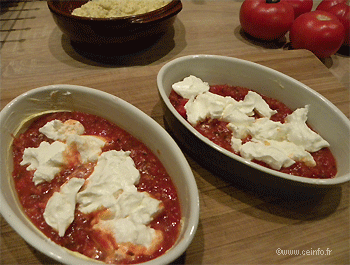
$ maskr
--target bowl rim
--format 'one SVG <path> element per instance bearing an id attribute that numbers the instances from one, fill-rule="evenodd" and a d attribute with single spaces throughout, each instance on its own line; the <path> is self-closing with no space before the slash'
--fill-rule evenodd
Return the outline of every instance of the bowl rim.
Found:
<path id="1" fill-rule="evenodd" d="M 334 111 L 348 127 L 350 132 L 350 122 L 344 114 L 331 102 L 326 98 L 314 90 L 297 80 L 276 70 L 251 61 L 228 56 L 208 54 L 196 54 L 194 55 L 188 55 L 176 58 L 173 60 L 164 64 L 158 73 L 157 80 L 158 91 L 162 99 L 166 106 L 175 117 L 188 130 L 200 140 L 215 150 L 237 161 L 250 167 L 268 174 L 284 179 L 308 185 L 311 185 L 316 187 L 329 186 L 341 184 L 350 180 L 350 173 L 343 176 L 326 179 L 315 179 L 291 175 L 268 168 L 247 160 L 225 149 L 214 143 L 194 129 L 175 109 L 170 102 L 169 97 L 166 93 L 162 82 L 165 72 L 174 65 L 175 65 L 184 61 L 188 61 L 200 59 L 225 60 L 235 63 L 236 62 L 245 64 L 257 68 L 262 71 L 269 71 L 281 77 L 294 82 L 310 93 L 319 98 L 326 104 L 334 110 Z"/>
<path id="2" fill-rule="evenodd" d="M 182 8 L 181 0 L 171 0 L 169 3 L 162 7 L 145 13 L 134 15 L 118 17 L 102 18 L 86 17 L 73 15 L 62 11 L 53 4 L 58 1 L 52 0 L 48 0 L 47 4 L 51 12 L 64 17 L 75 20 L 86 21 L 106 22 L 110 21 L 128 23 L 146 23 L 166 18 L 166 17 L 174 15 L 180 12 Z M 170 9 L 171 12 L 167 13 Z M 146 19 L 150 17 L 152 19 Z"/>
<path id="3" fill-rule="evenodd" d="M 91 93 L 112 102 L 117 102 L 121 107 L 146 120 L 150 127 L 154 127 L 160 135 L 166 138 L 169 145 L 174 149 L 185 173 L 187 177 L 187 182 L 191 188 L 189 191 L 189 202 L 191 211 L 191 215 L 188 219 L 188 225 L 184 232 L 184 237 L 178 241 L 176 246 L 174 246 L 165 253 L 155 259 L 141 263 L 147 265 L 161 264 L 169 263 L 180 257 L 186 250 L 192 241 L 196 233 L 198 227 L 200 210 L 199 191 L 192 171 L 182 151 L 166 130 L 151 117 L 125 100 L 103 91 L 83 86 L 60 84 L 40 87 L 27 91 L 10 101 L 0 112 L 0 123 L 2 124 L 10 114 L 14 105 L 18 104 L 29 97 L 47 91 L 56 91 L 60 89 L 71 92 L 77 91 L 85 93 Z M 57 261 L 67 264 L 104 264 L 67 249 L 55 243 L 43 234 L 35 226 L 36 232 L 28 228 L 12 210 L 0 188 L 0 213 L 10 226 L 29 244 L 47 256 L 52 258 Z M 30 225 L 32 223 L 21 209 L 21 214 L 26 217 Z M 15 191 L 12 190 L 13 196 L 16 196 Z M 0 178 L 3 177 L 1 172 Z"/>

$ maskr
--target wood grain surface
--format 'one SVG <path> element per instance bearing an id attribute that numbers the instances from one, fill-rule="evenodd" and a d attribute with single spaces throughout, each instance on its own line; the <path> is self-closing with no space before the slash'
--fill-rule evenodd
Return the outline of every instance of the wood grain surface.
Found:
<path id="1" fill-rule="evenodd" d="M 37 87 L 54 84 L 73 84 L 87 86 L 108 92 L 125 100 L 142 110 L 163 126 L 163 114 L 156 84 L 157 73 L 166 62 L 184 55 L 199 54 L 216 54 L 240 58 L 259 63 L 284 73 L 302 82 L 323 95 L 336 105 L 349 118 L 349 59 L 346 55 L 338 54 L 323 61 L 318 60 L 312 53 L 304 50 L 290 50 L 287 39 L 273 44 L 267 44 L 249 39 L 240 29 L 238 15 L 241 3 L 234 1 L 184 1 L 182 10 L 178 16 L 172 29 L 150 47 L 124 55 L 104 58 L 91 54 L 86 54 L 74 47 L 55 25 L 45 1 L 28 1 L 2 5 L 1 16 L 1 109 L 14 98 L 24 92 Z M 227 182 L 198 164 L 195 160 L 185 153 L 195 176 L 199 190 L 201 207 L 199 226 L 193 241 L 184 255 L 174 263 L 179 264 L 349 264 L 349 237 L 349 184 L 342 185 L 315 196 L 296 199 L 267 195 L 257 188 L 236 185 Z M 25 242 L 9 225 L 1 216 L 1 245 L 0 264 L 59 264 L 36 250 Z"/>

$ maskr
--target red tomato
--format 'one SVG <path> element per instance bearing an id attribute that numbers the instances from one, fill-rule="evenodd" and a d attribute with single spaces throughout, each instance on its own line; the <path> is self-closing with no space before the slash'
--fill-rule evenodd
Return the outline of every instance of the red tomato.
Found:
<path id="1" fill-rule="evenodd" d="M 319 10 L 328 11 L 331 7 L 340 3 L 344 3 L 348 0 L 324 0 L 317 6 L 316 10 Z"/>
<path id="2" fill-rule="evenodd" d="M 240 11 L 240 22 L 243 30 L 247 33 L 253 37 L 264 40 L 272 41 L 280 38 L 285 35 L 287 31 L 289 31 L 292 24 L 294 20 L 294 11 L 292 6 L 286 2 L 278 0 L 245 0 L 242 5 Z"/>
<path id="3" fill-rule="evenodd" d="M 327 10 L 330 13 L 334 14 L 340 21 L 343 25 L 345 29 L 344 43 L 342 44 L 350 46 L 349 45 L 350 43 L 350 6 L 345 3 L 340 3 L 338 4 L 333 6 Z"/>
<path id="4" fill-rule="evenodd" d="M 291 28 L 289 35 L 292 47 L 295 49 L 306 49 L 312 51 L 317 57 L 322 58 L 329 57 L 337 52 L 343 43 L 345 31 L 343 26 L 336 16 L 325 11 L 317 10 L 299 16 L 294 22 Z"/>
<path id="5" fill-rule="evenodd" d="M 294 11 L 295 18 L 296 18 L 301 15 L 301 14 L 306 13 L 311 11 L 313 6 L 313 0 L 282 0 L 280 1 L 285 1 L 289 3 L 293 7 Z"/>

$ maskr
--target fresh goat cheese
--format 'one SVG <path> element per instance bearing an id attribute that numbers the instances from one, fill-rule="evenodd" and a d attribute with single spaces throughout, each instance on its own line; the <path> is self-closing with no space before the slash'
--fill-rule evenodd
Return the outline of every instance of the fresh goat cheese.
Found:
<path id="1" fill-rule="evenodd" d="M 329 147 L 329 143 L 323 139 L 320 135 L 310 129 L 306 124 L 307 117 L 309 106 L 304 107 L 306 108 L 301 108 L 294 111 L 293 113 L 286 117 L 286 125 L 289 128 L 287 136 L 288 141 L 295 143 L 297 145 L 303 146 L 306 150 L 310 152 L 314 152 L 319 150 L 325 147 Z"/>
<path id="2" fill-rule="evenodd" d="M 93 228 L 96 228 L 111 231 L 116 239 L 117 242 L 122 243 L 130 242 L 138 245 L 142 245 L 148 248 L 156 238 L 156 230 L 147 226 L 152 221 L 154 216 L 162 210 L 161 202 L 149 196 L 147 192 L 127 191 L 120 194 L 114 207 L 109 210 L 113 212 L 113 214 L 109 216 L 107 220 L 102 220 Z"/>
<path id="3" fill-rule="evenodd" d="M 282 141 L 287 140 L 286 137 L 288 129 L 285 125 L 280 122 L 276 122 L 271 120 L 267 118 L 259 118 L 261 119 L 256 119 L 253 123 L 249 124 L 246 128 L 247 134 L 251 135 L 253 137 L 258 140 L 264 141 L 265 140 L 271 140 Z"/>
<path id="4" fill-rule="evenodd" d="M 180 95 L 184 98 L 189 99 L 193 96 L 196 96 L 202 93 L 209 91 L 210 87 L 208 83 L 204 82 L 199 78 L 196 77 L 192 75 L 190 75 L 190 76 L 183 79 L 184 80 L 173 84 L 172 87 L 176 93 Z"/>
<path id="5" fill-rule="evenodd" d="M 75 146 L 80 155 L 80 160 L 84 163 L 97 161 L 98 157 L 102 152 L 102 149 L 106 141 L 101 137 L 94 136 L 88 135 L 80 135 L 85 132 L 85 128 L 79 121 L 73 120 L 68 120 L 64 122 L 58 120 L 54 120 L 49 122 L 39 129 L 40 132 L 44 134 L 49 138 L 55 140 L 66 142 L 68 146 Z"/>
<path id="6" fill-rule="evenodd" d="M 200 94 L 195 97 L 191 97 L 189 101 L 184 106 L 186 110 L 187 114 L 188 121 L 193 125 L 194 125 L 208 117 L 219 119 L 222 115 L 223 111 L 227 104 L 227 98 L 214 94 L 210 92 L 206 92 Z"/>
<path id="7" fill-rule="evenodd" d="M 82 163 L 93 162 L 97 161 L 99 156 L 102 152 L 102 148 L 103 148 L 106 142 L 102 137 L 93 136 L 89 135 L 70 135 L 67 139 L 67 144 L 70 146 L 75 145 L 80 155 L 80 159 Z"/>
<path id="8" fill-rule="evenodd" d="M 80 155 L 80 159 L 82 163 L 93 162 L 97 161 L 98 157 L 102 152 L 102 149 L 106 142 L 102 137 L 86 135 L 80 135 L 85 132 L 85 128 L 79 121 L 71 120 L 64 121 L 64 123 L 58 120 L 54 120 L 47 123 L 38 130 L 49 138 L 56 141 L 51 144 L 47 142 L 42 142 L 38 148 L 27 148 L 24 150 L 23 161 L 19 164 L 23 165 L 30 164 L 27 168 L 28 171 L 35 170 L 33 180 L 36 185 L 46 181 L 49 182 L 60 172 L 62 166 L 68 159 L 70 149 L 76 148 Z"/>
<path id="9" fill-rule="evenodd" d="M 231 147 L 243 157 L 249 160 L 255 159 L 266 163 L 273 168 L 278 170 L 282 167 L 289 167 L 297 161 L 303 161 L 306 165 L 311 167 L 317 165 L 309 152 L 314 152 L 329 146 L 328 142 L 324 140 L 321 136 L 310 129 L 306 123 L 309 106 L 295 110 L 293 113 L 287 116 L 284 123 L 274 121 L 270 119 L 277 111 L 271 109 L 264 99 L 257 92 L 249 91 L 243 100 L 237 101 L 230 97 L 226 97 L 214 94 L 202 88 L 204 84 L 208 84 L 193 76 L 190 76 L 177 83 L 173 84 L 173 89 L 180 95 L 189 99 L 184 107 L 186 111 L 188 121 L 194 126 L 207 118 L 218 119 L 228 122 L 227 126 L 232 132 Z M 242 145 L 242 140 L 248 136 L 251 136 L 251 140 Z M 252 117 L 256 114 L 259 118 Z"/>
<path id="10" fill-rule="evenodd" d="M 243 104 L 242 108 L 247 108 L 247 107 L 252 109 L 252 111 L 254 110 L 258 113 L 260 117 L 265 117 L 269 118 L 274 114 L 278 112 L 274 110 L 271 110 L 269 106 L 258 93 L 251 91 L 250 90 L 242 102 L 241 100 L 242 106 Z"/>
<path id="11" fill-rule="evenodd" d="M 181 211 L 177 195 L 172 182 L 159 160 L 144 144 L 122 129 L 100 117 L 85 113 L 64 112 L 45 115 L 34 123 L 18 138 L 14 139 L 13 148 L 20 151 L 14 155 L 14 176 L 21 175 L 21 179 L 14 178 L 19 196 L 32 203 L 24 205 L 31 220 L 41 218 L 44 223 L 37 224 L 38 229 L 54 241 L 74 251 L 79 246 L 87 247 L 86 256 L 105 262 L 120 260 L 151 259 L 158 255 L 158 251 L 166 251 L 175 243 L 181 224 Z M 152 187 L 156 184 L 163 191 L 162 196 Z M 164 194 L 171 197 L 171 201 L 164 199 Z M 45 181 L 52 182 L 37 186 L 37 184 Z M 172 214 L 164 210 L 166 207 L 171 210 Z M 42 209 L 39 217 L 36 209 Z M 84 126 L 94 126 L 85 130 Z M 154 220 L 162 212 L 161 218 Z M 31 143 L 37 143 L 34 149 Z M 74 116 L 82 122 L 75 121 Z M 69 244 L 73 240 L 75 245 Z M 158 228 L 152 227 L 155 223 Z M 23 151 L 22 156 L 17 156 Z M 33 192 L 28 193 L 27 189 Z"/>
<path id="12" fill-rule="evenodd" d="M 102 153 L 93 172 L 87 180 L 86 188 L 78 194 L 77 199 L 79 206 L 79 210 L 86 214 L 102 208 L 108 208 L 112 207 L 116 204 L 118 195 L 124 191 L 132 190 L 136 189 L 134 185 L 137 184 L 140 178 L 140 173 L 135 167 L 134 162 L 130 156 L 130 152 L 112 150 L 107 152 Z"/>
<path id="13" fill-rule="evenodd" d="M 64 122 L 63 122 L 59 120 L 54 120 L 47 123 L 41 128 L 40 127 L 39 132 L 43 133 L 45 135 L 49 138 L 55 140 L 63 141 L 67 140 L 67 137 L 71 135 L 80 135 L 84 133 L 85 129 L 83 125 L 78 121 L 74 120 L 68 120 Z"/>
<path id="14" fill-rule="evenodd" d="M 264 162 L 269 165 L 274 169 L 278 170 L 284 167 L 288 167 L 292 165 L 297 161 L 301 161 L 305 162 L 309 166 L 315 166 L 316 164 L 311 154 L 304 150 L 304 148 L 302 147 L 286 141 L 279 141 L 269 140 L 261 141 L 253 140 L 248 142 L 241 146 L 239 150 L 242 157 L 250 160 L 255 159 Z"/>
<path id="15" fill-rule="evenodd" d="M 253 121 L 253 116 L 255 110 L 260 116 L 269 118 L 277 112 L 270 109 L 270 108 L 260 95 L 254 92 L 250 91 L 246 96 L 244 100 L 238 102 L 231 97 L 225 97 L 209 92 L 200 93 L 196 96 L 192 96 L 184 106 L 187 114 L 188 121 L 193 125 L 209 117 L 213 119 L 221 119 L 228 122 L 236 122 L 238 116 L 241 121 L 244 116 L 244 119 Z"/>
<path id="16" fill-rule="evenodd" d="M 140 178 L 140 173 L 136 168 L 134 162 L 130 156 L 130 151 L 119 151 L 113 150 L 101 153 L 106 141 L 101 137 L 86 135 L 80 135 L 85 132 L 85 128 L 79 121 L 69 120 L 64 123 L 58 120 L 54 120 L 44 125 L 39 131 L 55 141 L 51 145 L 46 142 L 42 142 L 39 148 L 26 148 L 24 154 L 22 164 L 30 164 L 27 169 L 32 170 L 36 169 L 34 176 L 35 184 L 52 180 L 56 174 L 60 172 L 60 167 L 65 161 L 64 152 L 68 149 L 76 149 L 80 155 L 80 161 L 84 163 L 97 161 L 94 170 L 87 180 L 74 178 L 62 186 L 60 192 L 55 192 L 48 202 L 44 214 L 45 221 L 58 232 L 60 236 L 64 236 L 66 230 L 74 219 L 75 204 L 78 204 L 78 209 L 85 214 L 104 209 L 109 213 L 102 216 L 108 216 L 107 220 L 100 220 L 95 228 L 107 230 L 113 233 L 118 243 L 130 242 L 134 244 L 139 244 L 149 247 L 156 237 L 156 231 L 147 226 L 153 219 L 155 215 L 163 209 L 160 201 L 151 197 L 145 192 L 138 192 L 135 186 Z M 85 182 L 84 189 L 78 192 Z"/>
<path id="17" fill-rule="evenodd" d="M 295 110 L 293 113 L 286 117 L 286 123 L 275 122 L 266 118 L 261 118 L 246 127 L 247 134 L 251 135 L 253 140 L 254 140 L 260 143 L 258 144 L 247 143 L 241 147 L 236 140 L 232 140 L 232 147 L 246 159 L 256 159 L 265 162 L 275 169 L 280 169 L 280 166 L 287 167 L 295 163 L 290 164 L 291 161 L 287 163 L 288 159 L 282 155 L 284 153 L 295 161 L 302 161 L 307 165 L 311 167 L 317 165 L 309 152 L 313 152 L 329 146 L 329 143 L 323 139 L 320 135 L 311 130 L 306 124 L 308 106 Z M 275 157 L 276 161 L 267 162 L 266 158 L 262 158 L 262 153 L 270 157 Z M 260 144 L 265 141 L 268 141 L 269 145 Z M 277 151 L 281 153 L 281 157 L 277 155 Z M 230 123 L 229 128 L 235 129 Z"/>
<path id="18" fill-rule="evenodd" d="M 159 213 L 162 209 L 160 201 L 153 198 L 149 196 L 148 192 L 139 192 L 131 190 L 130 191 L 126 191 L 119 195 L 117 201 L 112 210 L 115 214 L 115 218 L 128 218 L 135 223 L 143 224 L 147 225 L 152 221 L 154 216 Z"/>
<path id="19" fill-rule="evenodd" d="M 61 186 L 60 191 L 53 194 L 48 201 L 43 215 L 46 222 L 49 225 L 58 232 L 60 237 L 63 237 L 67 229 L 74 220 L 74 215 L 76 203 L 76 195 L 84 183 L 86 179 L 75 178 L 71 178 L 68 182 Z"/>
<path id="20" fill-rule="evenodd" d="M 133 244 L 146 246 L 144 247 L 149 248 L 156 239 L 156 230 L 145 225 L 133 222 L 130 218 L 119 218 L 121 219 L 105 220 L 101 220 L 98 224 L 93 227 L 99 229 L 106 231 L 112 232 L 118 243 L 125 243 L 129 242 Z"/>
<path id="21" fill-rule="evenodd" d="M 79 205 L 79 210 L 86 214 L 101 209 L 106 209 L 107 214 L 100 216 L 106 216 L 106 218 L 99 221 L 94 227 L 98 229 L 107 230 L 113 234 L 118 243 L 123 243 L 128 242 L 139 245 L 143 245 L 147 247 L 151 246 L 156 236 L 156 231 L 147 226 L 153 219 L 154 216 L 162 210 L 161 202 L 151 197 L 145 192 L 138 192 L 134 185 L 139 181 L 140 173 L 135 167 L 134 163 L 130 156 L 130 152 L 118 151 L 112 150 L 101 154 L 94 171 L 87 180 L 86 188 L 77 194 L 77 201 Z"/>
<path id="22" fill-rule="evenodd" d="M 24 150 L 23 159 L 19 165 L 25 165 L 29 164 L 30 165 L 26 168 L 28 171 L 35 170 L 34 174 L 33 181 L 36 185 L 46 181 L 50 181 L 54 178 L 56 174 L 60 172 L 61 167 L 64 163 L 64 153 L 67 147 L 68 146 L 64 143 L 56 141 L 51 144 L 47 142 L 42 142 L 38 148 L 27 148 Z"/>

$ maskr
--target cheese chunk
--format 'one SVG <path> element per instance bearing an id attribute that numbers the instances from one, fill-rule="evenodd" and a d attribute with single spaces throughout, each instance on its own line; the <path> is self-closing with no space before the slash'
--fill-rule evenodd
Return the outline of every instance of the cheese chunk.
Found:
<path id="1" fill-rule="evenodd" d="M 210 92 L 205 92 L 207 93 L 199 94 L 196 98 L 192 97 L 185 105 L 184 108 L 186 109 L 188 121 L 193 125 L 195 125 L 199 122 L 202 121 L 208 117 L 215 119 L 221 118 L 223 112 L 227 104 L 227 98 L 214 94 Z"/>
<path id="2" fill-rule="evenodd" d="M 27 148 L 24 150 L 23 159 L 19 165 L 24 165 L 28 164 L 30 165 L 26 168 L 28 171 L 35 170 L 33 180 L 36 185 L 46 181 L 50 181 L 61 171 L 61 167 L 64 163 L 64 157 L 63 153 L 65 152 L 67 146 L 63 143 L 57 141 L 50 144 L 47 142 L 42 142 L 38 148 Z"/>
<path id="3" fill-rule="evenodd" d="M 242 157 L 250 160 L 255 159 L 266 163 L 274 169 L 278 170 L 284 167 L 288 167 L 292 165 L 297 161 L 305 162 L 309 166 L 315 166 L 316 164 L 311 154 L 306 151 L 301 147 L 286 141 L 282 141 L 267 140 L 263 141 L 252 141 L 248 142 L 241 146 L 239 150 Z"/>
<path id="4" fill-rule="evenodd" d="M 227 126 L 232 132 L 231 146 L 235 152 L 240 153 L 241 156 L 249 160 L 255 159 L 264 162 L 276 170 L 282 167 L 289 167 L 297 161 L 303 161 L 307 165 L 311 167 L 317 165 L 309 152 L 315 152 L 325 147 L 329 147 L 329 143 L 323 139 L 320 135 L 310 129 L 306 123 L 309 106 L 295 110 L 293 113 L 287 116 L 284 123 L 274 121 L 269 119 L 278 111 L 271 109 L 265 100 L 257 93 L 253 91 L 249 91 L 243 100 L 237 101 L 230 97 L 225 97 L 209 92 L 209 85 L 198 78 L 190 76 L 180 82 L 173 84 L 173 89 L 182 96 L 189 99 L 185 106 L 188 122 L 194 126 L 207 118 L 218 119 L 228 122 Z M 248 143 L 242 144 L 242 140 L 249 136 L 253 139 Z"/>
<path id="5" fill-rule="evenodd" d="M 163 210 L 161 202 L 153 198 L 146 192 L 137 192 L 136 190 L 132 192 L 128 191 L 120 194 L 115 205 L 111 210 L 114 214 L 105 220 L 100 220 L 98 224 L 94 228 L 111 231 L 118 243 L 126 243 L 128 242 L 133 244 L 145 246 L 146 248 L 150 248 L 155 243 L 152 241 L 156 240 L 156 231 L 148 226 L 147 226 L 159 212 Z"/>
<path id="6" fill-rule="evenodd" d="M 140 173 L 135 167 L 134 162 L 130 156 L 130 152 L 119 151 L 111 150 L 112 151 L 105 152 L 101 154 L 95 167 L 94 171 L 87 180 L 86 188 L 78 194 L 77 199 L 79 204 L 79 210 L 85 213 L 90 213 L 98 209 L 105 208 L 110 208 L 116 204 L 118 195 L 125 190 L 136 190 L 134 184 L 138 183 L 140 177 Z"/>
<path id="7" fill-rule="evenodd" d="M 102 148 L 103 148 L 106 142 L 102 137 L 93 136 L 89 135 L 72 135 L 67 138 L 67 144 L 70 145 L 75 145 L 80 155 L 80 159 L 82 163 L 93 162 L 97 161 L 99 156 L 102 152 Z"/>
<path id="8" fill-rule="evenodd" d="M 259 118 L 261 119 L 256 119 L 255 122 L 251 123 L 247 129 L 248 133 L 249 134 L 256 139 L 261 140 L 271 140 L 282 141 L 287 140 L 287 130 L 288 130 L 285 125 L 280 122 L 276 122 L 271 120 L 267 118 Z"/>
<path id="9" fill-rule="evenodd" d="M 209 84 L 196 77 L 192 75 L 189 75 L 191 76 L 185 78 L 181 81 L 173 84 L 172 87 L 176 93 L 183 97 L 184 98 L 189 99 L 205 92 L 209 91 Z"/>
<path id="10" fill-rule="evenodd" d="M 151 197 L 148 193 L 144 192 L 139 192 L 135 191 L 126 191 L 119 195 L 113 210 L 115 213 L 115 218 L 124 218 L 129 217 L 132 222 L 142 224 L 148 225 L 152 221 L 154 216 L 159 213 L 162 209 L 161 205 L 161 201 L 155 199 Z"/>
<path id="11" fill-rule="evenodd" d="M 278 112 L 274 110 L 271 110 L 269 106 L 258 93 L 251 91 L 249 91 L 242 103 L 244 104 L 243 105 L 248 107 L 251 106 L 261 117 L 265 117 L 269 118 L 274 114 Z"/>
<path id="12" fill-rule="evenodd" d="M 84 190 L 78 193 L 77 197 L 77 201 L 79 205 L 78 209 L 84 213 L 89 213 L 99 209 L 105 209 L 94 229 L 100 229 L 113 234 L 117 243 L 130 243 L 143 246 L 148 248 L 155 244 L 153 242 L 158 237 L 155 230 L 147 226 L 159 212 L 164 209 L 160 201 L 153 198 L 146 192 L 139 192 L 134 185 L 139 182 L 140 174 L 136 168 L 133 161 L 130 157 L 130 152 L 118 151 L 113 150 L 101 154 L 94 171 L 87 180 L 87 184 Z"/>
<path id="13" fill-rule="evenodd" d="M 44 125 L 39 131 L 56 142 L 51 143 L 42 142 L 38 148 L 25 148 L 21 165 L 29 165 L 26 170 L 35 170 L 33 180 L 36 185 L 45 181 L 50 181 L 60 172 L 62 165 L 72 162 L 81 164 L 90 163 L 89 167 L 94 166 L 94 170 L 87 180 L 74 177 L 62 185 L 59 192 L 55 192 L 48 201 L 43 215 L 46 223 L 59 233 L 62 238 L 65 234 L 67 229 L 74 220 L 74 214 L 77 206 L 79 211 L 88 214 L 101 209 L 96 216 L 94 229 L 101 229 L 114 236 L 117 243 L 122 244 L 120 250 L 115 250 L 125 254 L 122 250 L 128 249 L 128 245 L 134 250 L 135 246 L 140 253 L 148 253 L 152 254 L 163 239 L 162 232 L 149 227 L 150 222 L 162 211 L 164 207 L 161 201 L 152 197 L 146 192 L 139 192 L 135 185 L 139 182 L 140 174 L 133 160 L 130 156 L 131 152 L 111 150 L 106 152 L 101 152 L 106 143 L 106 138 L 90 135 L 82 135 L 85 131 L 84 127 L 79 121 L 71 120 L 64 122 L 54 120 Z M 78 151 L 80 159 L 75 159 Z"/>
<path id="14" fill-rule="evenodd" d="M 84 133 L 85 129 L 83 125 L 78 121 L 74 120 L 68 120 L 64 122 L 63 122 L 59 120 L 52 120 L 44 125 L 43 127 L 39 129 L 39 132 L 43 133 L 45 135 L 49 138 L 54 140 L 65 141 L 69 135 L 80 135 Z"/>
<path id="15" fill-rule="evenodd" d="M 76 203 L 76 195 L 84 183 L 86 179 L 73 178 L 63 185 L 62 185 L 59 192 L 55 192 L 49 200 L 47 204 L 43 215 L 46 222 L 49 225 L 58 232 L 60 237 L 64 236 L 66 230 L 74 220 L 74 215 Z"/>
<path id="16" fill-rule="evenodd" d="M 288 128 L 288 132 L 287 137 L 288 141 L 292 142 L 300 146 L 303 146 L 306 150 L 310 152 L 314 152 L 319 150 L 325 147 L 329 147 L 329 143 L 323 139 L 320 135 L 313 131 L 308 127 L 306 123 L 309 106 L 304 107 L 306 108 L 301 108 L 296 110 L 291 114 L 286 117 L 286 125 Z"/>

